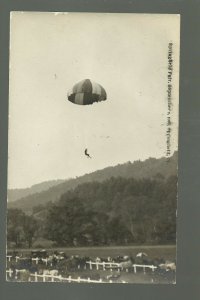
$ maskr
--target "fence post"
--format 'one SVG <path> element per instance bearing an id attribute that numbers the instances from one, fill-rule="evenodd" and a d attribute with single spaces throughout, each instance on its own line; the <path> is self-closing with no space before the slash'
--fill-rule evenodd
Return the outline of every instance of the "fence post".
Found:
<path id="1" fill-rule="evenodd" d="M 18 270 L 17 268 L 15 271 L 16 272 L 15 275 L 15 279 L 19 278 L 17 277 L 18 271 Z"/>
<path id="2" fill-rule="evenodd" d="M 43 276 L 43 282 L 46 282 L 46 278 L 44 273 Z"/>
<path id="3" fill-rule="evenodd" d="M 90 260 L 89 265 L 90 263 L 90 270 L 92 270 L 92 262 Z"/>
<path id="4" fill-rule="evenodd" d="M 96 262 L 96 269 L 99 270 L 99 264 L 100 263 Z"/>
<path id="5" fill-rule="evenodd" d="M 60 275 L 58 276 L 60 281 L 62 281 L 62 275 Z"/>
<path id="6" fill-rule="evenodd" d="M 105 272 L 105 262 L 103 262 L 103 269 Z"/>
<path id="7" fill-rule="evenodd" d="M 11 277 L 13 272 L 10 267 L 9 272 L 9 277 Z"/>
<path id="8" fill-rule="evenodd" d="M 35 272 L 35 282 L 38 282 L 37 272 Z"/>
<path id="9" fill-rule="evenodd" d="M 36 260 L 36 264 L 38 264 L 39 258 L 37 256 Z"/>
<path id="10" fill-rule="evenodd" d="M 54 282 L 54 277 L 52 276 L 51 278 L 51 282 Z"/>
<path id="11" fill-rule="evenodd" d="M 69 275 L 68 280 L 71 284 L 71 276 L 70 277 Z"/>
<path id="12" fill-rule="evenodd" d="M 102 282 L 102 279 L 100 277 L 99 282 Z"/>
<path id="13" fill-rule="evenodd" d="M 85 263 L 84 268 L 86 271 L 87 266 Z"/>
<path id="14" fill-rule="evenodd" d="M 80 277 L 78 277 L 78 281 L 80 284 Z"/>
<path id="15" fill-rule="evenodd" d="M 112 264 L 110 262 L 110 269 L 112 273 Z"/>
<path id="16" fill-rule="evenodd" d="M 144 274 L 146 274 L 145 267 L 146 266 L 143 266 L 143 270 Z"/>
<path id="17" fill-rule="evenodd" d="M 78 266 L 78 269 L 80 269 L 80 263 Z"/>
<path id="18" fill-rule="evenodd" d="M 90 278 L 88 277 L 87 281 L 90 282 Z"/>
<path id="19" fill-rule="evenodd" d="M 134 273 L 137 273 L 136 265 L 134 265 Z"/>
<path id="20" fill-rule="evenodd" d="M 109 283 L 112 283 L 114 281 L 110 280 L 109 279 Z"/>

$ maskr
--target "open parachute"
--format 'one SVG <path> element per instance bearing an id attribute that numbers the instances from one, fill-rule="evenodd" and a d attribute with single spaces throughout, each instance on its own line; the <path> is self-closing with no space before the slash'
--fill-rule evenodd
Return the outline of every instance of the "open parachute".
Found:
<path id="1" fill-rule="evenodd" d="M 87 105 L 92 104 L 95 102 L 105 101 L 107 98 L 106 92 L 104 88 L 99 84 L 94 82 L 89 79 L 84 79 L 73 86 L 72 90 L 68 92 L 68 100 L 73 103 L 81 105 Z"/>

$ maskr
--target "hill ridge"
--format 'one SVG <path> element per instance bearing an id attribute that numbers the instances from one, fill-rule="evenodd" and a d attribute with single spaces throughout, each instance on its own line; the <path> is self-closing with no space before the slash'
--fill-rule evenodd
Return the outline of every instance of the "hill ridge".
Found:
<path id="1" fill-rule="evenodd" d="M 176 152 L 169 158 L 163 157 L 158 159 L 156 158 L 149 158 L 143 161 L 138 160 L 133 162 L 127 162 L 123 164 L 119 164 L 115 166 L 110 166 L 100 170 L 87 174 L 83 175 L 79 177 L 66 180 L 51 187 L 45 190 L 28 195 L 17 200 L 13 202 L 8 202 L 8 208 L 14 207 L 19 208 L 25 211 L 30 213 L 33 207 L 42 204 L 49 202 L 55 202 L 60 199 L 61 195 L 83 183 L 95 181 L 101 182 L 112 177 L 119 177 L 140 179 L 145 178 L 154 178 L 159 177 L 166 178 L 172 175 L 177 174 L 177 167 L 178 153 Z"/>

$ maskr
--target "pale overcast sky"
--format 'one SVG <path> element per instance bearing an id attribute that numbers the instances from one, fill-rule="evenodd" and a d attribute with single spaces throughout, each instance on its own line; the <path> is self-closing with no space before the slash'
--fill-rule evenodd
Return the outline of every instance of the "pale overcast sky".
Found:
<path id="1" fill-rule="evenodd" d="M 178 15 L 70 13 L 14 12 L 11 18 L 9 121 L 9 143 L 8 184 L 9 188 L 18 188 L 27 187 L 43 181 L 55 179 L 66 179 L 78 176 L 100 169 L 129 161 L 143 160 L 149 157 L 160 157 L 166 155 L 167 88 L 168 44 L 173 41 L 173 54 L 174 64 L 172 97 L 173 105 L 171 145 L 171 152 L 177 149 L 178 113 L 179 49 L 179 25 L 180 19 Z M 79 81 L 86 78 L 90 79 L 102 85 L 107 93 L 107 101 L 87 106 L 80 106 L 67 101 L 67 92 Z M 93 158 L 88 160 L 84 153 L 85 147 Z"/>

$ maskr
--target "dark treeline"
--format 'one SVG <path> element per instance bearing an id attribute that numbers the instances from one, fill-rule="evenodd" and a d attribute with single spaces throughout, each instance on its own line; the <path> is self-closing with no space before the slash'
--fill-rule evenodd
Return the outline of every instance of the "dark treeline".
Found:
<path id="1" fill-rule="evenodd" d="M 22 210 L 18 209 L 8 209 L 7 214 L 7 239 L 8 243 L 10 242 L 14 243 L 16 247 L 20 247 L 26 243 L 29 248 L 32 246 L 34 238 L 39 228 L 39 224 L 37 220 L 33 216 L 29 216 L 25 214 Z"/>
<path id="2" fill-rule="evenodd" d="M 159 175 L 154 179 L 144 179 L 136 180 L 132 178 L 113 177 L 103 182 L 95 182 L 85 183 L 66 193 L 61 196 L 60 200 L 54 203 L 49 202 L 46 206 L 41 205 L 33 208 L 33 213 L 29 220 L 32 226 L 35 230 L 29 230 L 30 234 L 22 233 L 29 222 L 21 230 L 21 241 L 26 242 L 31 248 L 32 240 L 41 237 L 53 241 L 58 246 L 82 246 L 105 245 L 145 244 L 154 244 L 175 243 L 176 239 L 176 216 L 177 194 L 177 176 L 171 176 L 166 179 Z M 16 225 L 16 213 L 24 215 L 20 210 L 12 209 L 8 209 L 8 240 L 19 244 L 20 236 L 16 240 L 16 235 L 12 232 Z"/>

